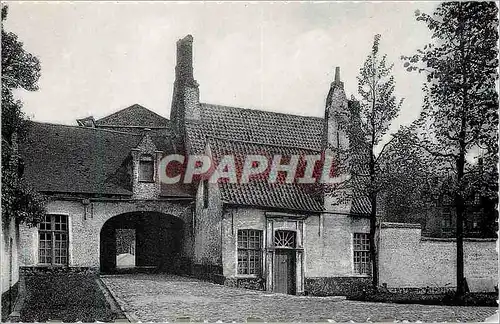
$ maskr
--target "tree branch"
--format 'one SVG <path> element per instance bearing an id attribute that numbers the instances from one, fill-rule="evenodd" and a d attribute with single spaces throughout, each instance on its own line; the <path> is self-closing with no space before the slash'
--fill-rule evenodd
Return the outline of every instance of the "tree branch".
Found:
<path id="1" fill-rule="evenodd" d="M 379 158 L 383 155 L 385 148 L 397 137 L 394 135 L 392 135 L 392 137 L 389 141 L 384 144 L 381 150 L 375 160 L 375 163 L 378 163 Z"/>
<path id="2" fill-rule="evenodd" d="M 453 153 L 444 153 L 430 150 L 429 148 L 422 144 L 418 142 L 416 142 L 416 145 L 424 149 L 425 150 L 430 154 L 434 156 L 449 158 L 458 158 L 458 155 Z"/>

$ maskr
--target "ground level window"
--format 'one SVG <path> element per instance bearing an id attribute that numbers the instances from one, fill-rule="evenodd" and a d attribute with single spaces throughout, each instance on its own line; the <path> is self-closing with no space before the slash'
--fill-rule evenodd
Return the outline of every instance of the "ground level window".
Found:
<path id="1" fill-rule="evenodd" d="M 371 274 L 370 250 L 369 235 L 366 233 L 354 233 L 353 241 L 354 251 L 354 272 L 358 274 Z"/>
<path id="2" fill-rule="evenodd" d="M 39 262 L 40 264 L 61 265 L 68 265 L 68 217 L 64 215 L 46 215 L 44 220 L 38 225 L 39 233 L 39 246 L 38 250 Z"/>
<path id="3" fill-rule="evenodd" d="M 238 230 L 238 274 L 248 274 L 257 275 L 261 273 L 262 237 L 262 231 L 256 230 Z"/>
<path id="4" fill-rule="evenodd" d="M 441 227 L 442 232 L 446 233 L 450 233 L 453 231 L 452 224 L 452 218 L 451 209 L 447 207 L 445 208 L 444 208 L 442 212 Z"/>

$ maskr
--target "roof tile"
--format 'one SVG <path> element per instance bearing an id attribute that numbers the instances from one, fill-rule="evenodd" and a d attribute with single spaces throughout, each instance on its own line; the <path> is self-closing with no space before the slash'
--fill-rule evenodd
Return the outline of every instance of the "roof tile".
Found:
<path id="1" fill-rule="evenodd" d="M 192 150 L 197 153 L 203 152 L 205 142 L 207 136 L 224 138 L 241 141 L 248 141 L 265 144 L 287 146 L 310 149 L 318 151 L 321 150 L 323 126 L 323 118 L 295 115 L 241 108 L 231 107 L 201 103 L 201 123 L 189 122 L 186 130 L 192 145 Z"/>
<path id="2" fill-rule="evenodd" d="M 142 136 L 93 128 L 30 122 L 29 130 L 25 141 L 20 144 L 20 150 L 25 166 L 25 176 L 33 185 L 36 190 L 48 192 L 93 193 L 131 195 L 130 191 L 112 181 L 114 174 L 128 156 L 131 149 L 137 145 Z"/>
<path id="3" fill-rule="evenodd" d="M 290 183 L 269 183 L 267 177 L 250 178 L 250 180 L 247 184 L 222 182 L 220 184 L 221 199 L 225 203 L 295 210 L 314 212 L 319 212 L 323 210 L 323 206 L 322 195 L 318 191 L 318 187 L 313 185 Z M 224 155 L 234 155 L 237 167 L 243 165 L 245 156 L 256 154 L 268 156 L 268 162 L 273 156 L 278 154 L 283 156 L 298 155 L 302 156 L 318 154 L 318 152 L 312 150 L 294 147 L 272 145 L 215 138 L 208 139 L 214 162 L 217 164 Z"/>
<path id="4" fill-rule="evenodd" d="M 111 125 L 120 126 L 128 126 L 161 127 L 170 127 L 170 121 L 166 118 L 161 116 L 142 106 L 138 104 L 133 105 L 128 107 L 120 110 L 112 114 L 97 120 L 95 122 L 97 126 L 107 126 Z"/>

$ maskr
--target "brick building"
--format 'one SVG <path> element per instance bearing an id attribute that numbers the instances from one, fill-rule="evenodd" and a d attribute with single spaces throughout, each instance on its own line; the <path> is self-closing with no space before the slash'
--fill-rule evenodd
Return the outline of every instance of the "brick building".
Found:
<path id="1" fill-rule="evenodd" d="M 193 184 L 167 184 L 160 182 L 160 162 L 163 156 L 174 154 L 207 154 L 214 162 L 229 153 L 237 157 L 253 154 L 289 156 L 319 154 L 328 147 L 346 147 L 350 143 L 337 118 L 354 103 L 347 99 L 338 69 L 327 95 L 325 118 L 309 117 L 200 103 L 199 86 L 194 78 L 192 36 L 187 36 L 177 42 L 177 62 L 170 120 L 156 114 L 139 105 L 134 105 L 98 120 L 91 117 L 77 120 L 78 126 L 60 125 L 32 122 L 27 139 L 21 146 L 25 176 L 37 190 L 49 196 L 45 221 L 35 228 L 21 226 L 19 235 L 20 249 L 19 264 L 27 271 L 63 268 L 115 272 L 125 268 L 158 270 L 195 276 L 227 285 L 294 294 L 350 294 L 370 284 L 371 267 L 368 241 L 369 225 L 367 201 L 360 198 L 340 203 L 333 197 L 323 195 L 305 185 L 253 181 L 245 184 L 215 183 L 201 180 Z"/>
<path id="2" fill-rule="evenodd" d="M 329 141 L 333 146 L 349 144 L 335 117 L 335 112 L 347 109 L 349 104 L 340 79 L 339 70 L 328 94 L 325 118 L 308 117 L 199 103 L 199 86 L 194 78 L 192 60 L 192 37 L 188 36 L 177 42 L 177 62 L 170 120 L 156 114 L 139 105 L 134 105 L 98 120 L 91 117 L 77 120 L 78 126 L 71 126 L 32 122 L 27 139 L 22 146 L 26 176 L 37 189 L 50 197 L 46 219 L 36 228 L 20 227 L 20 264 L 27 268 L 50 268 L 55 266 L 98 269 L 103 272 L 116 271 L 127 267 L 156 269 L 194 275 L 229 285 L 298 294 L 320 292 L 326 287 L 332 293 L 338 293 L 369 282 L 370 268 L 367 255 L 368 220 L 366 216 L 367 206 L 359 201 L 340 206 L 302 186 L 291 184 L 272 185 L 263 180 L 243 185 L 225 183 L 211 184 L 203 180 L 193 185 L 166 185 L 159 181 L 158 167 L 161 157 L 170 154 L 207 154 L 216 161 L 226 152 L 242 156 L 246 154 L 319 154 Z"/>
<path id="3" fill-rule="evenodd" d="M 380 220 L 386 222 L 409 223 L 417 223 L 421 225 L 423 235 L 427 237 L 440 238 L 452 238 L 456 236 L 456 211 L 454 206 L 453 199 L 449 194 L 442 193 L 428 198 L 422 198 L 419 208 L 405 208 L 405 212 L 383 210 L 380 214 Z M 496 208 L 498 199 L 494 199 L 476 194 L 475 194 L 465 201 L 464 230 L 464 237 L 471 238 L 496 238 L 498 229 L 498 212 Z M 385 204 L 382 198 L 380 204 Z"/>

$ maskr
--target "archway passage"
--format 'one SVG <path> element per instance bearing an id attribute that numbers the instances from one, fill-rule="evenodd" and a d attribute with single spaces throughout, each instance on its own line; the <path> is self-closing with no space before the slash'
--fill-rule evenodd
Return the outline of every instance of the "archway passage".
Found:
<path id="1" fill-rule="evenodd" d="M 103 226 L 100 233 L 100 270 L 104 273 L 111 273 L 121 271 L 137 271 L 144 269 L 177 273 L 180 266 L 183 238 L 183 220 L 173 216 L 155 212 L 134 212 L 118 215 L 108 220 Z"/>

